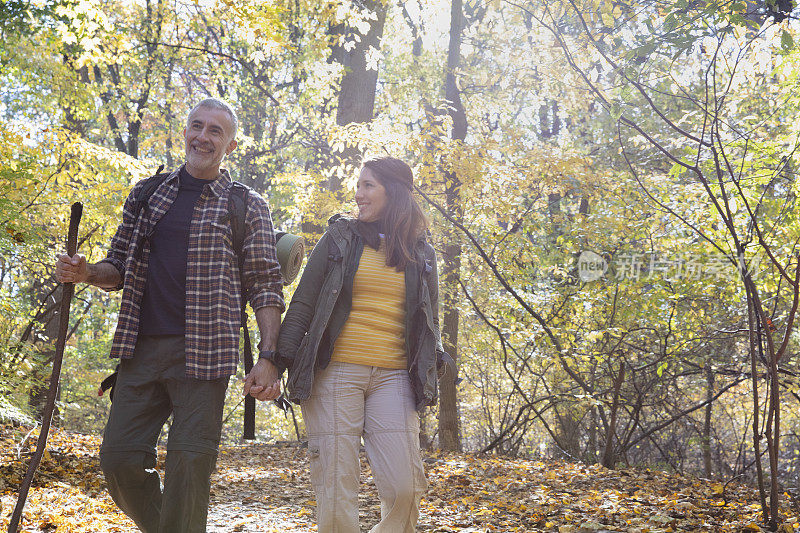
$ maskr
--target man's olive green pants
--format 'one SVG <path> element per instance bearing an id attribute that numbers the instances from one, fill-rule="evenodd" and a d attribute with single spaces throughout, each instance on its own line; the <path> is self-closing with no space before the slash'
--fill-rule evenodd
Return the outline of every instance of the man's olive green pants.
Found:
<path id="1" fill-rule="evenodd" d="M 221 432 L 223 406 L 229 377 L 205 381 L 185 377 L 184 336 L 139 336 L 133 358 L 121 360 L 113 401 L 100 452 L 100 463 L 112 498 L 144 533 L 162 533 L 205 532 L 210 490 L 210 476 L 215 466 Z M 159 435 L 171 413 L 172 418 L 168 436 L 163 491 L 156 467 L 156 447 Z"/>

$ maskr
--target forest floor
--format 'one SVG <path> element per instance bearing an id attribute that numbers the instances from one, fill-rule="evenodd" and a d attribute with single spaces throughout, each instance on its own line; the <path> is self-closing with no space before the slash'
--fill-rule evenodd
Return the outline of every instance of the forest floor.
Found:
<path id="1" fill-rule="evenodd" d="M 494 532 L 517 531 L 573 533 L 634 532 L 658 533 L 675 532 L 750 532 L 767 531 L 759 526 L 760 506 L 753 488 L 643 469 L 608 470 L 602 467 L 560 462 L 546 462 L 467 454 L 425 453 L 425 465 L 430 487 L 422 501 L 418 532 Z M 306 449 L 295 444 L 258 444 L 223 447 L 212 483 L 208 532 L 295 532 L 314 531 L 314 496 L 310 487 Z M 124 532 L 137 531 L 107 496 L 98 461 L 99 437 L 56 431 L 49 439 L 47 450 L 30 492 L 23 517 L 23 531 L 66 532 Z M 0 530 L 6 531 L 16 500 L 16 492 L 36 443 L 36 431 L 28 435 L 20 428 L 0 427 Z M 368 465 L 362 458 L 362 488 L 360 499 L 362 532 L 367 530 L 379 520 L 379 504 Z M 782 495 L 782 533 L 800 531 L 800 514 L 787 495 Z"/>

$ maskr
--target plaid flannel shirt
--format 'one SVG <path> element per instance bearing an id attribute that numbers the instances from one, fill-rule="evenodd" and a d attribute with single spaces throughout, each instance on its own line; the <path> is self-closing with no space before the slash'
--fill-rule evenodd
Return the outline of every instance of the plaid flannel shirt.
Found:
<path id="1" fill-rule="evenodd" d="M 186 279 L 185 323 L 186 377 L 209 380 L 232 375 L 237 371 L 242 290 L 239 272 L 239 263 L 232 246 L 232 231 L 228 219 L 228 191 L 232 183 L 229 173 L 223 169 L 218 179 L 206 185 L 195 207 L 190 224 Z M 136 219 L 134 211 L 134 203 L 143 182 L 134 186 L 124 205 L 122 221 L 115 234 L 104 262 L 112 264 L 120 273 L 122 282 L 115 289 L 123 289 L 117 327 L 111 350 L 111 357 L 131 358 L 138 335 L 140 306 L 144 290 L 150 250 L 148 238 L 159 220 L 175 201 L 179 186 L 179 169 L 173 172 L 153 193 Z M 249 301 L 254 311 L 266 306 L 284 307 L 280 269 L 277 259 L 275 235 L 268 206 L 263 198 L 252 190 L 247 200 L 246 229 L 243 245 L 244 273 L 243 279 Z"/>

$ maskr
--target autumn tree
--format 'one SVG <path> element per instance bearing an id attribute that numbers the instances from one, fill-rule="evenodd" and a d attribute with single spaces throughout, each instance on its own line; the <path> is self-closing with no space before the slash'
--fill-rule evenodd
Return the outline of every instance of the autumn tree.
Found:
<path id="1" fill-rule="evenodd" d="M 795 199 L 790 187 L 797 144 L 781 120 L 748 124 L 748 115 L 758 108 L 758 116 L 776 117 L 782 114 L 774 76 L 782 77 L 774 59 L 791 47 L 792 40 L 788 30 L 767 22 L 759 28 L 746 17 L 746 4 L 695 7 L 675 4 L 669 12 L 654 4 L 645 4 L 638 11 L 626 6 L 596 6 L 569 1 L 559 6 L 526 7 L 552 34 L 563 55 L 591 93 L 616 122 L 616 140 L 630 175 L 639 182 L 652 209 L 669 215 L 706 246 L 720 253 L 739 273 L 739 288 L 747 323 L 752 403 L 754 456 L 765 522 L 774 530 L 778 524 L 779 466 L 782 379 L 779 370 L 791 345 L 790 332 L 797 311 L 800 259 L 794 246 L 796 229 L 789 216 Z M 700 219 L 693 204 L 678 204 L 665 197 L 662 187 L 677 186 L 686 194 L 691 191 L 706 212 Z M 642 154 L 664 162 L 662 185 L 643 179 Z M 769 505 L 765 498 L 760 447 L 764 438 L 770 471 Z M 575 50 L 588 45 L 593 55 L 577 55 Z M 755 272 L 756 257 L 765 271 Z M 766 410 L 766 421 L 758 418 L 762 407 Z M 766 393 L 760 390 L 762 372 Z M 678 70 L 675 58 L 684 58 Z"/>

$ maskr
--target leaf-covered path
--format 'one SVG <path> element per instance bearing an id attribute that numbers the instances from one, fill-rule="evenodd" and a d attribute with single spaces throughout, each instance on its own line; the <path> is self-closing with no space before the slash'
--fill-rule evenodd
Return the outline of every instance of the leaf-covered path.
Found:
<path id="1" fill-rule="evenodd" d="M 645 470 L 608 470 L 601 467 L 557 462 L 543 462 L 461 454 L 426 454 L 425 463 L 430 487 L 422 503 L 419 530 L 444 532 L 537 531 L 566 533 L 591 532 L 762 532 L 758 524 L 759 508 L 755 493 L 750 488 Z M 305 448 L 294 444 L 261 445 L 257 444 L 223 448 L 214 478 L 208 532 L 292 532 L 313 531 L 313 494 L 310 488 Z M 50 437 L 49 448 L 30 494 L 24 517 L 24 531 L 127 532 L 136 529 L 115 507 L 105 492 L 97 458 L 99 438 L 59 432 Z M 24 439 L 25 431 L 3 427 L 0 431 L 0 504 L 0 528 L 5 532 L 16 497 L 16 489 L 35 445 L 35 432 Z M 368 466 L 362 459 L 361 521 L 364 532 L 378 520 L 379 506 Z M 789 532 L 800 529 L 798 515 L 787 499 L 783 504 L 785 522 L 780 531 Z"/>

